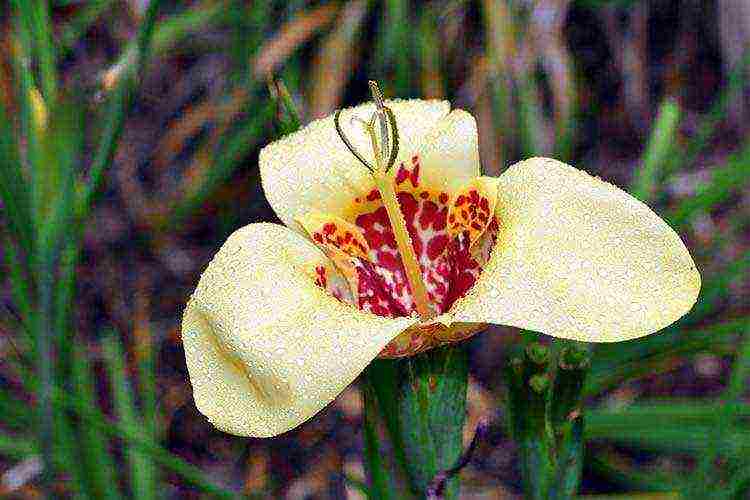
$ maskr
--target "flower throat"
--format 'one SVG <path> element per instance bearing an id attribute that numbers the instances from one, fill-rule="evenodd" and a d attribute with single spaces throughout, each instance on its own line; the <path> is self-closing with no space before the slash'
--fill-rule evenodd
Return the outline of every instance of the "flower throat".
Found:
<path id="1" fill-rule="evenodd" d="M 369 83 L 376 109 L 369 121 L 356 119 L 363 127 L 370 139 L 375 165 L 370 164 L 356 149 L 340 127 L 340 110 L 334 116 L 334 123 L 338 134 L 349 150 L 371 173 L 387 213 L 404 266 L 407 280 L 411 290 L 416 310 L 423 322 L 435 317 L 435 311 L 430 302 L 420 267 L 408 229 L 397 197 L 392 170 L 398 156 L 399 140 L 397 124 L 392 110 L 385 105 L 381 91 L 374 80 Z"/>

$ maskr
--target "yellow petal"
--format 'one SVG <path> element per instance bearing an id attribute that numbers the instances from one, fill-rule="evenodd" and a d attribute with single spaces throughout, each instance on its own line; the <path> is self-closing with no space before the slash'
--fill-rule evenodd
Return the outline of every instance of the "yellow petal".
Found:
<path id="1" fill-rule="evenodd" d="M 267 224 L 252 224 L 235 232 L 222 247 L 203 274 L 184 314 L 182 330 L 188 368 L 197 407 L 217 427 L 229 433 L 247 436 L 273 436 L 289 430 L 307 420 L 335 398 L 390 341 L 417 321 L 409 318 L 388 319 L 363 312 L 339 301 L 315 284 L 303 270 L 325 260 L 323 254 L 303 237 L 279 225 Z"/>
<path id="2" fill-rule="evenodd" d="M 333 263 L 337 271 L 347 282 L 349 291 L 352 296 L 350 303 L 358 303 L 359 279 L 359 274 L 357 270 L 356 259 L 367 259 L 370 249 L 366 240 L 357 226 L 337 217 L 317 212 L 312 212 L 304 216 L 297 218 L 297 222 L 302 226 L 315 245 L 322 250 Z"/>
<path id="3" fill-rule="evenodd" d="M 297 219 L 312 241 L 323 250 L 330 249 L 337 249 L 348 256 L 366 259 L 370 248 L 359 227 L 346 221 L 342 218 L 313 211 Z"/>
<path id="4" fill-rule="evenodd" d="M 416 153 L 420 164 L 420 182 L 428 189 L 439 192 L 443 191 L 452 193 L 470 180 L 481 175 L 476 121 L 468 112 L 456 109 L 443 119 L 427 134 Z"/>
<path id="5" fill-rule="evenodd" d="M 336 215 L 352 221 L 347 212 L 353 209 L 355 197 L 364 199 L 376 188 L 369 171 L 351 154 L 337 134 L 332 116 L 313 121 L 302 129 L 267 146 L 261 151 L 259 161 L 264 192 L 274 210 L 281 220 L 290 227 L 302 231 L 295 219 L 315 210 Z M 444 116 L 448 115 L 450 105 L 447 101 L 397 100 L 385 102 L 394 112 L 400 136 L 398 163 L 409 160 L 425 137 Z M 357 107 L 342 110 L 340 124 L 356 148 L 368 159 L 372 158 L 371 144 L 360 123 L 352 122 L 353 117 L 368 121 L 375 109 L 371 102 Z"/>
<path id="6" fill-rule="evenodd" d="M 700 290 L 700 277 L 686 247 L 675 232 L 648 207 L 619 189 L 572 167 L 552 159 L 534 158 L 511 166 L 500 178 L 496 211 L 500 226 L 496 246 L 478 281 L 468 295 L 453 305 L 454 321 L 498 323 L 536 331 L 563 338 L 594 342 L 610 342 L 628 340 L 652 333 L 671 324 L 691 309 Z"/>

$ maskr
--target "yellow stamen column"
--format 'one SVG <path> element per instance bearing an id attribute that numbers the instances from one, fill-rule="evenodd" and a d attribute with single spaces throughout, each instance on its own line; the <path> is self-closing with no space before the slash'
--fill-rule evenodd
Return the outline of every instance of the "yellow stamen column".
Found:
<path id="1" fill-rule="evenodd" d="M 376 185 L 379 190 L 391 224 L 398 247 L 406 272 L 407 277 L 412 293 L 416 308 L 422 320 L 427 320 L 434 316 L 434 312 L 430 305 L 420 266 L 398 201 L 394 186 L 393 176 L 385 172 L 382 176 L 375 176 Z"/>
<path id="2" fill-rule="evenodd" d="M 413 243 L 400 207 L 395 189 L 394 179 L 384 158 L 388 144 L 388 131 L 385 106 L 380 92 L 376 83 L 371 81 L 370 85 L 377 110 L 372 120 L 364 125 L 370 137 L 376 164 L 373 172 L 373 176 L 389 218 L 406 273 L 407 280 L 410 286 L 416 309 L 421 319 L 425 321 L 434 317 L 434 311 L 430 304 L 418 259 L 414 250 Z M 379 146 L 375 127 L 376 122 L 380 125 L 381 141 Z M 397 147 L 397 133 L 394 129 L 393 147 Z"/>
<path id="3" fill-rule="evenodd" d="M 466 408 L 466 392 L 468 380 L 468 359 L 466 346 L 437 347 L 425 353 L 397 362 L 389 360 L 374 360 L 364 374 L 364 395 L 366 466 L 373 497 L 391 496 L 393 486 L 403 492 L 409 491 L 415 496 L 422 497 L 439 493 L 442 499 L 451 500 L 458 497 L 459 482 L 455 466 L 461 455 Z M 429 300 L 420 265 L 398 200 L 392 168 L 397 160 L 399 137 L 395 116 L 385 104 L 376 83 L 369 82 L 377 110 L 369 121 L 359 119 L 370 139 L 374 158 L 374 166 L 357 150 L 340 127 L 340 111 L 334 115 L 334 124 L 341 139 L 354 156 L 371 172 L 392 227 L 416 309 L 422 321 L 431 320 L 436 314 Z M 394 426 L 387 425 L 390 439 L 405 453 L 387 460 L 379 459 L 385 451 L 380 449 L 374 425 L 380 419 L 399 423 Z M 399 462 L 402 467 L 390 468 Z"/>

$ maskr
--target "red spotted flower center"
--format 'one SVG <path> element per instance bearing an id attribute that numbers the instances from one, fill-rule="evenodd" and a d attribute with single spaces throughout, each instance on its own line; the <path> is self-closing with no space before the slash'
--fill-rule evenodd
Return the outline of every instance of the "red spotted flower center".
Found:
<path id="1" fill-rule="evenodd" d="M 401 163 L 390 181 L 394 184 L 396 199 L 405 223 L 427 296 L 428 306 L 433 317 L 446 311 L 473 286 L 489 256 L 497 237 L 498 221 L 494 214 L 496 188 L 490 179 L 478 177 L 453 193 L 430 189 L 420 183 L 420 161 L 418 156 L 413 156 L 409 165 Z M 335 269 L 318 266 L 315 271 L 315 282 L 341 300 L 378 315 L 389 317 L 407 316 L 417 312 L 417 305 L 393 225 L 379 189 L 374 188 L 364 196 L 355 198 L 346 218 L 317 214 L 311 215 L 300 221 L 316 244 L 330 257 Z"/>

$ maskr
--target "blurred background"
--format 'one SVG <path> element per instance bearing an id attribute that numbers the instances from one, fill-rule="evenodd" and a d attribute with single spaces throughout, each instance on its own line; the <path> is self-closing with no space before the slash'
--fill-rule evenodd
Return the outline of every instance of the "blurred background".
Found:
<path id="1" fill-rule="evenodd" d="M 746 0 L 474 0 L 249 1 L 245 0 L 13 0 L 0 2 L 0 249 L 0 494 L 15 498 L 363 498 L 361 396 L 355 384 L 308 424 L 269 441 L 231 437 L 213 429 L 194 407 L 178 330 L 182 309 L 208 260 L 231 232 L 252 221 L 277 221 L 261 190 L 257 165 L 259 148 L 283 134 L 292 119 L 275 98 L 287 90 L 305 122 L 368 98 L 367 79 L 377 79 L 388 97 L 445 98 L 477 117 L 484 172 L 495 176 L 517 160 L 534 155 L 554 155 L 642 198 L 682 236 L 702 273 L 703 289 L 697 306 L 678 323 L 644 340 L 596 347 L 587 384 L 586 451 L 581 493 L 591 498 L 750 498 L 750 403 L 746 389 L 750 367 L 750 3 Z M 500 375 L 519 330 L 499 328 L 471 340 L 468 439 L 478 418 L 490 417 L 491 431 L 462 475 L 465 498 L 517 498 L 520 492 L 519 470 L 504 411 L 505 386 Z"/>

